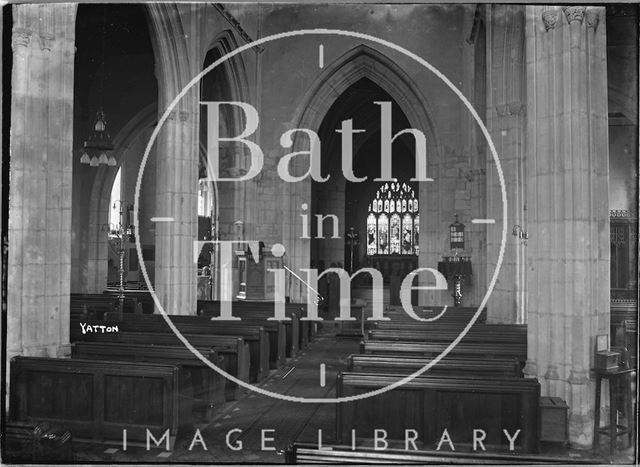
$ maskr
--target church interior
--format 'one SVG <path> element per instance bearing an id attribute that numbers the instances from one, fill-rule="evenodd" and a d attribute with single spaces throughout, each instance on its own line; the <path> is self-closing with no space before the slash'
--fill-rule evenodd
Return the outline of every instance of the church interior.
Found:
<path id="1" fill-rule="evenodd" d="M 3 6 L 3 382 L 2 462 L 156 463 L 539 464 L 636 464 L 638 266 L 638 4 L 570 5 L 391 3 L 138 3 L 16 3 Z"/>

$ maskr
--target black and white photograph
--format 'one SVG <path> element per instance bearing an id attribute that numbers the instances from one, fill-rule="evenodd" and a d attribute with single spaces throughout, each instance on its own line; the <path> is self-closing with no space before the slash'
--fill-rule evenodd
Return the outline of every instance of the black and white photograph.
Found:
<path id="1" fill-rule="evenodd" d="M 2 3 L 2 294 L 1 339 L 2 385 L 1 462 L 6 465 L 162 465 L 375 464 L 638 465 L 637 428 L 639 131 L 639 3 L 441 3 L 425 0 L 338 0 L 72 2 L 17 0 Z"/>

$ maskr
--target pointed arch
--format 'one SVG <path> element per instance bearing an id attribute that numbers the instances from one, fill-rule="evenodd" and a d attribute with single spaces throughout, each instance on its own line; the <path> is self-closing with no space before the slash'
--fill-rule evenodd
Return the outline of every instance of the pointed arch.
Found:
<path id="1" fill-rule="evenodd" d="M 238 54 L 225 61 L 222 65 L 227 73 L 232 90 L 231 94 L 234 100 L 242 102 L 249 102 L 248 96 L 249 88 L 246 69 L 242 54 Z M 204 67 L 206 56 L 211 50 L 217 48 L 222 56 L 226 55 L 238 47 L 237 41 L 231 30 L 227 29 L 221 32 L 212 40 L 201 61 Z"/>
<path id="2" fill-rule="evenodd" d="M 436 126 L 430 117 L 433 113 L 427 100 L 411 77 L 393 60 L 381 52 L 363 44 L 351 49 L 326 66 L 309 88 L 291 121 L 295 123 L 295 128 L 307 128 L 318 132 L 325 116 L 338 97 L 360 79 L 367 78 L 379 86 L 393 98 L 406 116 L 412 128 L 420 129 L 425 135 L 427 140 L 428 164 L 427 171 L 430 177 L 437 177 L 440 169 L 441 147 Z M 285 184 L 283 193 L 285 201 L 282 230 L 288 249 L 288 261 L 293 268 L 298 270 L 308 267 L 310 263 L 310 241 L 303 238 L 300 223 L 295 221 L 300 208 L 300 203 L 311 201 L 311 184 L 308 179 L 301 183 Z M 436 247 L 433 245 L 426 248 L 422 247 L 419 262 L 423 264 L 433 264 L 437 259 Z M 426 189 L 420 191 L 421 205 L 427 196 L 435 203 L 439 204 L 439 193 L 434 183 L 426 184 Z M 305 137 L 298 132 L 293 143 L 293 151 L 303 150 L 306 143 Z M 296 289 L 289 290 L 292 301 L 303 300 L 306 292 L 300 286 Z M 434 219 L 435 226 L 440 219 Z"/>
<path id="3" fill-rule="evenodd" d="M 366 45 L 359 45 L 348 51 L 324 68 L 307 92 L 292 121 L 297 122 L 297 128 L 308 128 L 315 131 L 319 128 L 324 117 L 335 101 L 347 88 L 363 78 L 368 78 L 388 93 L 398 104 L 407 117 L 413 128 L 417 128 L 424 132 L 434 149 L 440 147 L 435 127 L 429 116 L 432 114 L 428 101 L 407 73 L 397 64 L 381 52 Z"/>
<path id="4" fill-rule="evenodd" d="M 98 167 L 93 185 L 91 190 L 89 210 L 89 237 L 87 280 L 88 292 L 100 292 L 106 288 L 108 251 L 107 236 L 101 227 L 108 222 L 109 205 L 112 187 L 117 173 L 122 165 L 123 158 L 136 138 L 140 137 L 144 131 L 155 124 L 157 116 L 157 106 L 154 102 L 141 110 L 117 133 L 113 140 L 115 149 L 113 155 L 117 162 L 115 167 L 102 166 Z"/>

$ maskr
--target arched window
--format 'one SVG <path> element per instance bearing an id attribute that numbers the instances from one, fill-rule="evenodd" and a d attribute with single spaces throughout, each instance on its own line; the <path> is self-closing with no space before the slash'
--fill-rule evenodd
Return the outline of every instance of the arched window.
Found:
<path id="1" fill-rule="evenodd" d="M 367 255 L 387 255 L 392 254 L 415 255 L 419 253 L 418 243 L 419 239 L 419 225 L 418 202 L 413 189 L 405 183 L 393 182 L 381 185 L 369 206 L 367 221 Z"/>

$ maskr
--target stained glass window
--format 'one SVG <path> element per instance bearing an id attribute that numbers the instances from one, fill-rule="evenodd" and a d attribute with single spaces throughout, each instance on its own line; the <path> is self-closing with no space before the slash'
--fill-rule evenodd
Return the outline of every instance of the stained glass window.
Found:
<path id="1" fill-rule="evenodd" d="M 418 255 L 419 224 L 418 203 L 414 190 L 407 183 L 392 182 L 386 183 L 380 187 L 370 205 L 367 220 L 367 255 L 387 255 L 391 254 Z"/>
<path id="2" fill-rule="evenodd" d="M 402 224 L 402 230 L 401 249 L 402 254 L 412 254 L 413 238 L 413 231 L 412 218 L 410 214 L 406 213 L 403 217 Z"/>
<path id="3" fill-rule="evenodd" d="M 414 230 L 414 254 L 417 255 L 419 254 L 419 215 L 416 215 L 414 219 L 414 226 L 413 224 Z M 415 202 L 414 204 L 414 208 L 416 206 Z"/>
<path id="4" fill-rule="evenodd" d="M 390 240 L 391 248 L 391 254 L 400 254 L 400 216 L 396 213 L 391 216 L 391 227 L 390 232 L 391 242 Z"/>
<path id="5" fill-rule="evenodd" d="M 376 217 L 372 212 L 367 219 L 367 254 L 372 255 L 376 253 L 377 249 L 377 234 Z M 377 206 L 377 203 L 373 202 L 374 206 Z"/>
<path id="6" fill-rule="evenodd" d="M 380 254 L 389 254 L 389 230 L 388 217 L 385 213 L 381 213 L 377 220 L 378 230 L 378 248 L 377 252 Z"/>

